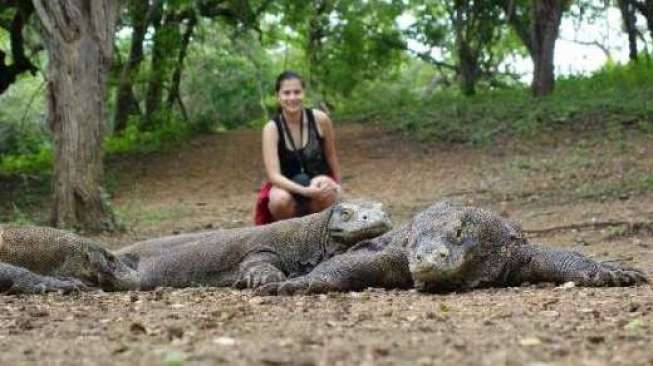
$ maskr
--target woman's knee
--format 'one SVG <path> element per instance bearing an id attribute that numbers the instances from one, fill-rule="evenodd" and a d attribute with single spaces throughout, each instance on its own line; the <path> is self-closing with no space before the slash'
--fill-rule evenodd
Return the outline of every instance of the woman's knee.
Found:
<path id="1" fill-rule="evenodd" d="M 273 216 L 277 219 L 283 219 L 295 216 L 296 212 L 296 205 L 295 201 L 293 197 L 290 193 L 285 190 L 275 187 L 270 191 L 270 195 L 268 207 Z"/>

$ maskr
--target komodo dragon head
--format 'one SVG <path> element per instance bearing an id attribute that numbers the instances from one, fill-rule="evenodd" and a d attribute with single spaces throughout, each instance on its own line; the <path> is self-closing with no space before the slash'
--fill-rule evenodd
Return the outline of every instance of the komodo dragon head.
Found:
<path id="1" fill-rule="evenodd" d="M 380 202 L 365 200 L 350 200 L 336 203 L 332 208 L 328 226 L 329 239 L 330 245 L 329 252 L 337 253 L 345 250 L 360 241 L 378 236 L 385 233 L 391 229 L 392 224 L 388 216 Z"/>
<path id="2" fill-rule="evenodd" d="M 476 287 L 479 283 L 496 278 L 503 269 L 510 256 L 510 248 L 525 241 L 521 236 L 519 229 L 516 225 L 503 218 L 484 210 L 471 207 L 456 207 L 443 201 L 434 205 L 417 215 L 412 222 L 406 247 L 408 255 L 409 267 L 416 289 L 423 291 L 440 291 L 455 288 L 465 288 Z"/>
<path id="3" fill-rule="evenodd" d="M 86 276 L 82 279 L 92 285 L 98 285 L 105 290 L 128 290 L 138 288 L 138 276 L 136 271 L 123 262 L 117 257 L 101 246 L 89 243 L 85 255 L 86 257 L 84 261 L 86 269 Z"/>

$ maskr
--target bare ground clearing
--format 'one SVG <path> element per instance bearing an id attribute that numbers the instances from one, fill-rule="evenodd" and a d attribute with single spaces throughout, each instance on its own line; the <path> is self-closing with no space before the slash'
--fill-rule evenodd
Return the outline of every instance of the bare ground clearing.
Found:
<path id="1" fill-rule="evenodd" d="M 483 290 L 443 295 L 426 295 L 410 292 L 370 290 L 357 294 L 283 298 L 263 298 L 230 289 L 164 289 L 146 292 L 0 297 L 0 364 L 72 364 L 199 365 L 208 364 L 311 365 L 389 364 L 490 365 L 653 365 L 653 288 L 649 285 L 636 288 L 581 289 L 546 286 Z M 338 126 L 338 146 L 347 194 L 373 197 L 386 203 L 398 224 L 405 221 L 418 210 L 443 197 L 470 204 L 490 207 L 522 223 L 524 229 L 534 231 L 532 240 L 574 249 L 597 258 L 617 258 L 639 267 L 653 277 L 653 199 L 653 142 L 651 136 L 627 135 L 612 141 L 561 133 L 533 142 L 492 146 L 481 148 L 416 144 L 403 137 L 375 127 L 347 124 Z M 256 188 L 263 178 L 258 131 L 244 131 L 199 138 L 168 153 L 112 162 L 109 166 L 117 177 L 113 203 L 128 224 L 128 231 L 119 235 L 99 237 L 114 248 L 139 239 L 205 229 L 249 225 Z M 638 225 L 617 225 L 619 221 Z"/>

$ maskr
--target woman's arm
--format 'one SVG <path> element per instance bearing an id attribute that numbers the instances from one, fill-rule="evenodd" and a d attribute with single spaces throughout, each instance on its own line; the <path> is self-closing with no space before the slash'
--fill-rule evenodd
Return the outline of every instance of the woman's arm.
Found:
<path id="1" fill-rule="evenodd" d="M 279 159 L 277 145 L 278 147 L 279 135 L 275 124 L 273 121 L 269 121 L 263 129 L 262 144 L 263 158 L 266 171 L 269 180 L 272 184 L 289 192 L 307 196 L 314 194 L 315 188 L 309 187 L 304 187 L 292 181 L 281 174 L 280 162 Z"/>
<path id="2" fill-rule="evenodd" d="M 326 160 L 330 167 L 335 181 L 339 184 L 341 181 L 340 170 L 335 147 L 335 134 L 332 121 L 327 114 L 319 110 L 314 110 L 314 114 L 318 125 L 319 132 L 321 132 L 324 139 L 324 152 Z"/>

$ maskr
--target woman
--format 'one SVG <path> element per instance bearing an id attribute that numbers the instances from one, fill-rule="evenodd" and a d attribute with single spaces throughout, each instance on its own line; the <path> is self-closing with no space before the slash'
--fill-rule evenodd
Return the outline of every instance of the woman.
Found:
<path id="1" fill-rule="evenodd" d="M 341 189 L 338 183 L 340 179 L 339 168 L 335 148 L 335 139 L 332 122 L 327 114 L 318 110 L 305 109 L 303 104 L 304 96 L 304 82 L 296 72 L 286 71 L 278 76 L 275 86 L 276 95 L 279 107 L 279 114 L 272 120 L 268 121 L 263 130 L 262 145 L 264 163 L 269 182 L 265 183 L 259 192 L 255 215 L 255 225 L 262 225 L 271 222 L 321 211 L 333 204 Z"/>

